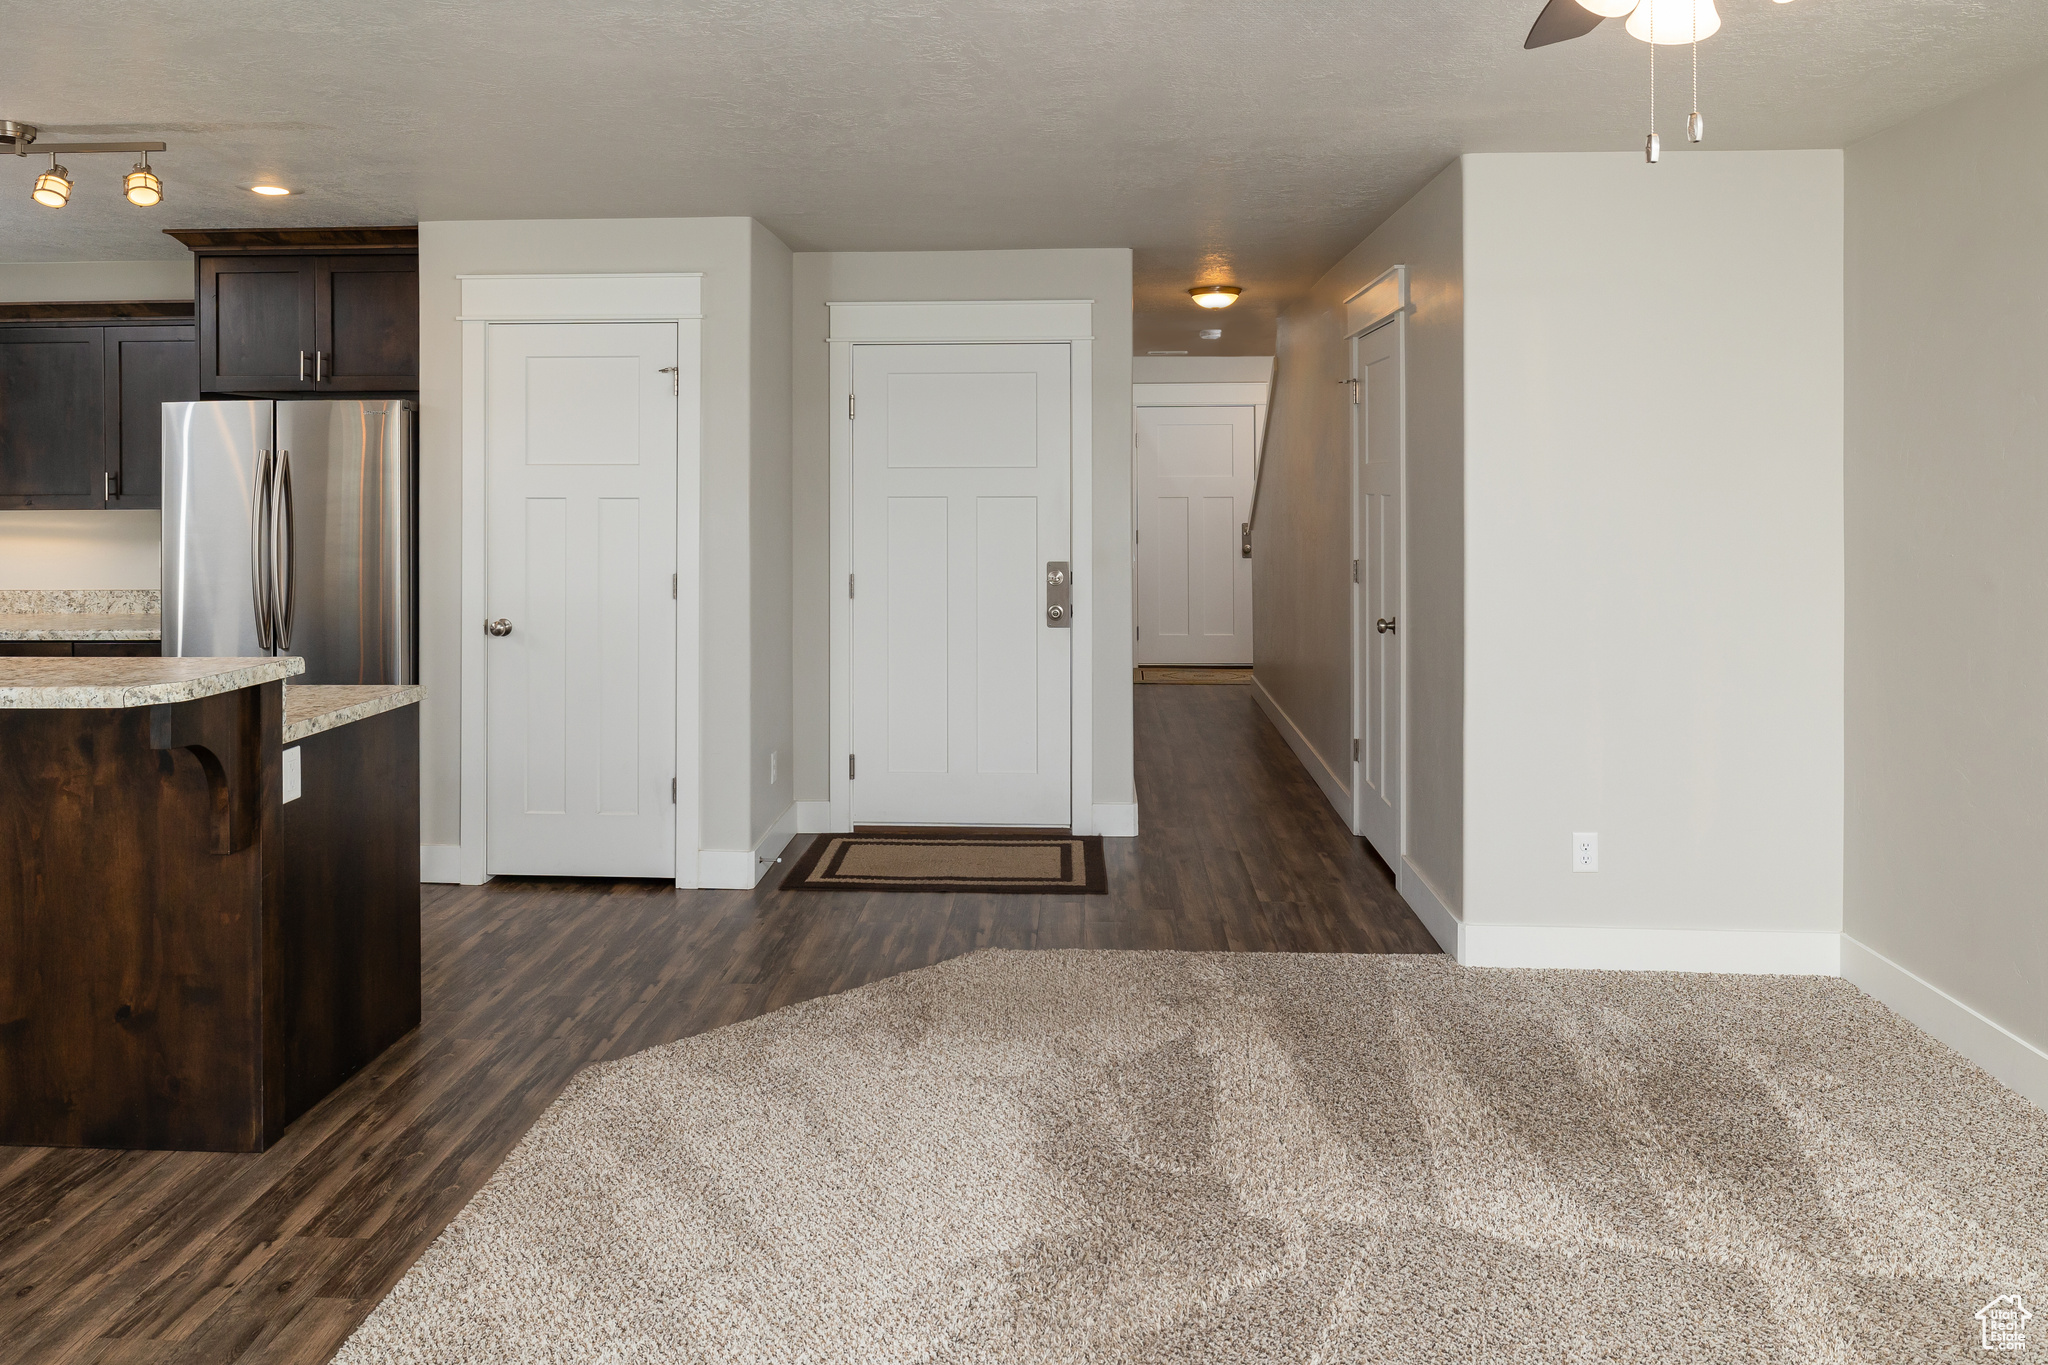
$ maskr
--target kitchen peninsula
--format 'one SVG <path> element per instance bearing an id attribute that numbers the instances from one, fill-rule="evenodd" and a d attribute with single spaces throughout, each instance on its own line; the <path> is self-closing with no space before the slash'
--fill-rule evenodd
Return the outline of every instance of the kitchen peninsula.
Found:
<path id="1" fill-rule="evenodd" d="M 0 936 L 0 1144 L 257 1151 L 277 1140 L 287 1124 L 419 1022 L 418 686 L 286 687 L 305 665 L 297 658 L 0 657 Z"/>

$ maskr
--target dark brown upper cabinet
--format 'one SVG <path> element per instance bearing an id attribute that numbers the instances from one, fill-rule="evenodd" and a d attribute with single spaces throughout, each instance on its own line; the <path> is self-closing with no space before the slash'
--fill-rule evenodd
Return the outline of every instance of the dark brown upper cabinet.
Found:
<path id="1" fill-rule="evenodd" d="M 283 256 L 200 258 L 198 265 L 199 386 L 203 392 L 293 392 L 314 390 L 312 366 L 319 344 L 315 316 L 315 259 Z"/>
<path id="2" fill-rule="evenodd" d="M 172 232 L 197 253 L 197 294 L 201 389 L 207 394 L 409 393 L 418 391 L 418 298 L 416 229 Z"/>
<path id="3" fill-rule="evenodd" d="M 199 369 L 190 320 L 133 318 L 116 321 L 51 321 L 34 325 L 0 325 L 0 508 L 160 508 L 164 494 L 164 405 L 199 398 Z"/>
<path id="4" fill-rule="evenodd" d="M 189 325 L 108 326 L 104 331 L 105 394 L 102 416 L 105 456 L 102 484 L 108 508 L 161 508 L 163 404 L 199 400 L 195 326 Z"/>
<path id="5" fill-rule="evenodd" d="M 102 328 L 50 325 L 0 327 L 0 508 L 76 509 L 104 506 L 103 456 L 104 338 Z"/>
<path id="6" fill-rule="evenodd" d="M 156 508 L 161 505 L 161 404 L 198 398 L 194 327 L 189 321 L 134 318 L 117 322 L 59 321 L 20 326 L 0 325 L 0 509 Z"/>

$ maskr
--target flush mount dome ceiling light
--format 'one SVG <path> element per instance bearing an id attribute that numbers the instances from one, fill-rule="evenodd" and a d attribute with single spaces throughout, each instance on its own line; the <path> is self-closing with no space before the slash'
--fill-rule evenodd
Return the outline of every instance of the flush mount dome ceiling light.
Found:
<path id="1" fill-rule="evenodd" d="M 1699 110 L 1699 42 L 1716 34 L 1722 26 L 1715 0 L 1548 0 L 1529 32 L 1524 49 L 1538 48 L 1584 36 L 1609 18 L 1626 17 L 1625 30 L 1651 46 L 1650 99 L 1650 131 L 1645 142 L 1645 160 L 1653 165 L 1660 160 L 1661 142 L 1656 129 L 1656 47 L 1690 44 L 1692 52 L 1693 109 L 1687 121 L 1687 140 L 1698 144 L 1704 140 L 1704 119 Z"/>
<path id="2" fill-rule="evenodd" d="M 1220 309 L 1229 307 L 1235 302 L 1241 293 L 1241 289 L 1234 285 L 1219 285 L 1196 286 L 1188 291 L 1191 297 L 1199 306 L 1210 309 Z"/>
<path id="3" fill-rule="evenodd" d="M 124 195 L 132 205 L 151 208 L 162 201 L 164 184 L 149 165 L 148 153 L 165 151 L 167 145 L 160 141 L 144 142 L 39 143 L 36 126 L 0 118 L 0 155 L 26 156 L 32 151 L 51 155 L 51 167 L 36 178 L 30 195 L 37 204 L 57 210 L 67 206 L 74 186 L 67 170 L 55 161 L 58 153 L 91 155 L 140 152 L 143 158 L 123 180 Z"/>

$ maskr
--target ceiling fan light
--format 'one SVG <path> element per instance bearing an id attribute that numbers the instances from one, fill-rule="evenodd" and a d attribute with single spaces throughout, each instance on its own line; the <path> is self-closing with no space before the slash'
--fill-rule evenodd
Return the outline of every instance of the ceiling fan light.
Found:
<path id="1" fill-rule="evenodd" d="M 1228 285 L 1211 285 L 1192 288 L 1187 292 L 1199 306 L 1210 309 L 1220 309 L 1229 307 L 1236 301 L 1241 292 L 1239 287 Z"/>
<path id="2" fill-rule="evenodd" d="M 1639 0 L 1577 0 L 1580 6 L 1590 12 L 1605 18 L 1626 16 L 1637 7 Z"/>
<path id="3" fill-rule="evenodd" d="M 1627 20 L 1626 30 L 1630 35 L 1647 42 L 1653 40 L 1658 45 L 1688 45 L 1697 39 L 1704 40 L 1720 30 L 1721 20 L 1713 0 L 1642 0 Z"/>
<path id="4" fill-rule="evenodd" d="M 37 177 L 32 190 L 32 199 L 38 204 L 48 208 L 59 209 L 65 207 L 72 191 L 73 185 L 65 168 L 57 164 L 53 156 L 51 169 Z"/>
<path id="5" fill-rule="evenodd" d="M 146 160 L 136 165 L 124 180 L 124 195 L 130 203 L 139 207 L 153 207 L 162 203 L 163 193 L 162 181 L 147 164 Z"/>

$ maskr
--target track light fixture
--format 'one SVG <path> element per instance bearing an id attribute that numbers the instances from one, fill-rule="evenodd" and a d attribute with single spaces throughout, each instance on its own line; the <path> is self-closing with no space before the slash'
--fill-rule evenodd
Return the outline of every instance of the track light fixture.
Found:
<path id="1" fill-rule="evenodd" d="M 55 153 L 51 153 L 51 168 L 36 178 L 31 197 L 37 204 L 54 209 L 61 209 L 67 205 L 73 186 L 66 169 L 57 163 Z"/>
<path id="2" fill-rule="evenodd" d="M 122 187 L 129 202 L 139 207 L 152 207 L 162 202 L 164 183 L 149 164 L 148 153 L 166 150 L 163 142 L 36 144 L 39 130 L 31 125 L 0 118 L 0 155 L 28 156 L 30 150 L 51 155 L 51 168 L 37 177 L 30 196 L 39 205 L 59 210 L 68 204 L 74 185 L 67 170 L 56 162 L 57 153 L 86 154 L 141 153 L 142 159 L 125 178 Z"/>
<path id="3" fill-rule="evenodd" d="M 1242 291 L 1236 286 L 1220 285 L 1197 286 L 1188 291 L 1190 295 L 1199 306 L 1210 309 L 1220 309 L 1229 307 L 1236 301 Z"/>

